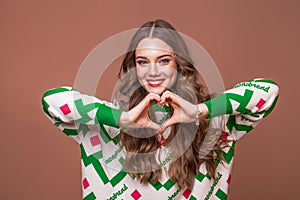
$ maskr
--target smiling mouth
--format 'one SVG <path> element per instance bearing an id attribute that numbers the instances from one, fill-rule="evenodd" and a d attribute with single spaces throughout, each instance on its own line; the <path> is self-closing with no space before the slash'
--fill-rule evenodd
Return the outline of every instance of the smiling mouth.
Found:
<path id="1" fill-rule="evenodd" d="M 164 80 L 163 79 L 161 80 L 149 80 L 147 81 L 149 86 L 152 87 L 157 87 L 161 86 Z"/>

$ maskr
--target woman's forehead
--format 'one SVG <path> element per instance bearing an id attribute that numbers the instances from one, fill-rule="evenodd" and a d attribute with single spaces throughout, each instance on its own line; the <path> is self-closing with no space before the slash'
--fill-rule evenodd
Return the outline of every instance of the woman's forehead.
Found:
<path id="1" fill-rule="evenodd" d="M 172 47 L 162 40 L 157 38 L 144 38 L 144 39 L 140 41 L 136 49 L 137 52 L 141 52 L 141 50 L 153 50 L 165 52 L 173 53 L 173 51 Z"/>

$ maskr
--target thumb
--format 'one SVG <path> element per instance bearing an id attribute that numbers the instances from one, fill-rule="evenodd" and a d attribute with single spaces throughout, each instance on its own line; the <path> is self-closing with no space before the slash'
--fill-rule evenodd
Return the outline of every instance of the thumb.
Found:
<path id="1" fill-rule="evenodd" d="M 159 131 L 161 130 L 161 126 L 158 124 L 150 120 L 149 124 L 148 124 L 147 128 L 149 128 Z"/>
<path id="2" fill-rule="evenodd" d="M 160 132 L 164 132 L 166 128 L 167 128 L 172 125 L 176 123 L 176 122 L 173 118 L 169 118 L 171 119 L 166 120 L 162 125 L 160 128 Z"/>

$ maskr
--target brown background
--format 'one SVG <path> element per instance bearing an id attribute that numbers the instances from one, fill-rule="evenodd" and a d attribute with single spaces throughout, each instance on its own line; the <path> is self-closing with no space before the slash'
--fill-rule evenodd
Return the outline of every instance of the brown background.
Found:
<path id="1" fill-rule="evenodd" d="M 1 160 L 0 199 L 47 200 L 81 200 L 80 154 L 78 146 L 65 136 L 48 121 L 42 112 L 40 103 L 43 92 L 47 89 L 64 85 L 72 85 L 78 68 L 86 56 L 97 44 L 116 33 L 140 26 L 146 21 L 158 18 L 163 18 L 169 21 L 180 31 L 190 36 L 204 46 L 216 63 L 223 77 L 227 89 L 237 82 L 257 77 L 264 77 L 273 79 L 280 84 L 281 96 L 275 111 L 250 134 L 238 142 L 229 199 L 253 199 L 266 200 L 297 199 L 299 192 L 299 158 L 298 154 L 300 137 L 299 130 L 299 79 L 298 75 L 300 44 L 300 22 L 299 1 L 295 0 L 258 0 L 244 1 L 238 0 L 174 1 L 162 1 L 158 0 L 140 1 L 61 0 L 57 1 L 19 0 L 0 0 L 0 24 L 1 108 L 1 143 L 0 150 Z M 104 99 L 109 99 L 110 90 L 109 83 L 97 89 L 97 97 Z M 100 83 L 112 80 L 117 71 L 111 70 Z"/>

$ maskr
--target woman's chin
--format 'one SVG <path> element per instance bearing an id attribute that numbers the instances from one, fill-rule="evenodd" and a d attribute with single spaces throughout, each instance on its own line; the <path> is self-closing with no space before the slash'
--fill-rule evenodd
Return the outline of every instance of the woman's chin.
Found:
<path id="1" fill-rule="evenodd" d="M 150 93 L 153 93 L 159 95 L 160 95 L 167 89 L 165 88 L 161 88 L 163 87 L 159 88 L 149 88 L 145 89 Z"/>

